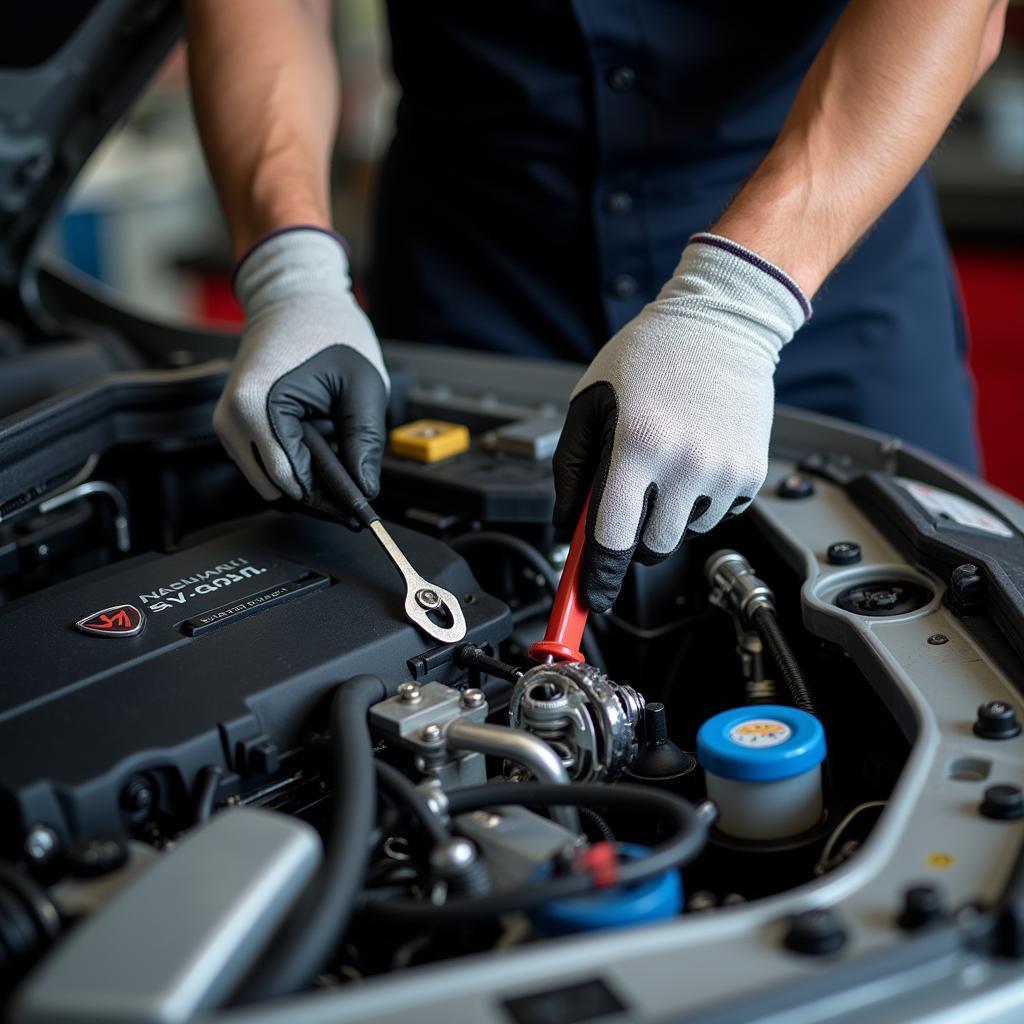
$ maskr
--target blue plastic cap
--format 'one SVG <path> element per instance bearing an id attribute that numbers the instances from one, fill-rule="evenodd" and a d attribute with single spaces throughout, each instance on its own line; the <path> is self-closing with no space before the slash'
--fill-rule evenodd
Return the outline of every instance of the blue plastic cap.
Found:
<path id="1" fill-rule="evenodd" d="M 592 895 L 548 902 L 528 913 L 532 923 L 541 932 L 554 936 L 648 924 L 671 919 L 679 914 L 683 907 L 683 888 L 679 870 L 670 869 L 635 884 Z M 630 859 L 640 859 L 649 853 L 646 847 L 634 844 L 616 844 L 620 856 Z"/>
<path id="2" fill-rule="evenodd" d="M 759 705 L 734 709 L 715 715 L 701 726 L 697 739 L 697 754 L 700 765 L 708 772 L 727 779 L 760 782 L 776 781 L 799 775 L 820 765 L 826 755 L 824 730 L 817 718 L 797 708 L 777 705 Z"/>

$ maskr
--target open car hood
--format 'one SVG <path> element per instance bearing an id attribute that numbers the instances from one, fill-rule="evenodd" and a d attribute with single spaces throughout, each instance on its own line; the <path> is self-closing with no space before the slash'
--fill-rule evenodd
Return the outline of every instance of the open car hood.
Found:
<path id="1" fill-rule="evenodd" d="M 39 298 L 34 257 L 44 230 L 84 163 L 143 88 L 182 33 L 181 5 L 173 0 L 46 0 L 41 4 L 10 4 L 4 12 L 4 29 L 0 37 L 0 318 L 49 328 L 53 324 Z"/>

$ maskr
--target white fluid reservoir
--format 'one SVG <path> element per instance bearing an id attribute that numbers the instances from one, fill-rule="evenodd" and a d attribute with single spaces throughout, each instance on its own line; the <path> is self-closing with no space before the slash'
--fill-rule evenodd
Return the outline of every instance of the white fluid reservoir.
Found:
<path id="1" fill-rule="evenodd" d="M 792 836 L 816 826 L 823 816 L 821 765 L 826 753 L 824 731 L 817 718 L 799 709 L 780 705 L 762 705 L 735 709 L 715 715 L 700 727 L 697 743 L 698 760 L 705 771 L 708 797 L 718 806 L 717 829 L 733 837 L 752 840 L 773 840 Z"/>

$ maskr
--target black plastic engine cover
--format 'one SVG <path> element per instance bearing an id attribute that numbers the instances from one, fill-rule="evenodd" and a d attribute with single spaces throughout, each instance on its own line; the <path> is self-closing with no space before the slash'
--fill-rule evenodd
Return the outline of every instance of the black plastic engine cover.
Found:
<path id="1" fill-rule="evenodd" d="M 246 772 L 248 751 L 267 740 L 281 753 L 293 749 L 311 727 L 323 728 L 326 703 L 336 684 L 363 672 L 396 682 L 410 677 L 408 662 L 434 645 L 403 617 L 404 582 L 370 534 L 302 516 L 268 513 L 210 531 L 172 554 L 147 554 L 18 600 L 0 609 L 0 797 L 0 832 L 7 847 L 36 822 L 52 826 L 63 839 L 124 829 L 121 787 L 137 772 L 159 775 L 162 787 L 186 801 L 202 765 Z M 495 644 L 511 630 L 507 606 L 482 591 L 463 560 L 439 541 L 396 526 L 392 533 L 418 571 L 461 598 L 470 641 Z M 116 616 L 120 604 L 135 605 L 143 614 L 143 628 L 137 635 L 110 635 L 134 625 L 133 615 Z M 106 609 L 111 630 L 85 633 L 75 624 Z M 448 662 L 429 677 L 454 682 L 456 669 Z"/>

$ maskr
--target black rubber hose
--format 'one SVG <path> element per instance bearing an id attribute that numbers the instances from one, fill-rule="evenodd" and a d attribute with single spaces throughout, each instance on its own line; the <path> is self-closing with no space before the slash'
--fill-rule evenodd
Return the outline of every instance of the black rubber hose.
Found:
<path id="1" fill-rule="evenodd" d="M 615 843 L 616 839 L 614 833 L 608 823 L 602 816 L 592 809 L 587 807 L 581 807 L 578 811 L 583 822 L 590 822 L 603 841 Z"/>
<path id="2" fill-rule="evenodd" d="M 632 884 L 690 862 L 701 852 L 707 838 L 707 826 L 690 804 L 671 793 L 637 785 L 621 784 L 612 787 L 596 784 L 567 785 L 527 783 L 496 783 L 452 791 L 449 795 L 449 811 L 453 816 L 485 808 L 505 805 L 538 806 L 576 805 L 621 808 L 665 821 L 672 831 L 668 839 L 652 847 L 646 857 L 620 862 L 619 884 Z M 584 895 L 594 890 L 589 875 L 576 874 L 554 878 L 518 891 L 498 893 L 482 897 L 453 899 L 440 906 L 417 900 L 369 898 L 363 908 L 375 916 L 414 925 L 431 926 L 471 920 L 492 919 L 495 915 L 528 909 L 553 900 Z"/>
<path id="3" fill-rule="evenodd" d="M 805 678 L 779 624 L 774 611 L 766 607 L 760 607 L 753 613 L 752 621 L 763 643 L 769 650 L 796 707 L 817 717 L 818 713 Z"/>
<path id="4" fill-rule="evenodd" d="M 499 531 L 480 531 L 464 534 L 450 539 L 446 542 L 455 550 L 460 552 L 479 547 L 504 547 L 514 552 L 541 576 L 552 593 L 558 589 L 558 575 L 548 561 L 538 549 L 517 536 Z"/>
<path id="5" fill-rule="evenodd" d="M 268 947 L 268 951 L 247 978 L 236 1001 L 248 1002 L 285 995 L 304 989 L 322 969 L 339 944 L 345 932 L 366 871 L 370 849 L 369 839 L 376 820 L 377 792 L 373 748 L 367 721 L 368 708 L 389 696 L 384 683 L 376 677 L 358 676 L 342 684 L 334 695 L 330 712 L 333 807 L 323 866 Z"/>
<path id="6" fill-rule="evenodd" d="M 397 769 L 383 761 L 375 760 L 375 768 L 379 787 L 397 803 L 401 804 L 416 817 L 428 835 L 432 844 L 437 845 L 451 838 L 450 833 L 431 809 L 424 796 L 408 778 Z"/>

